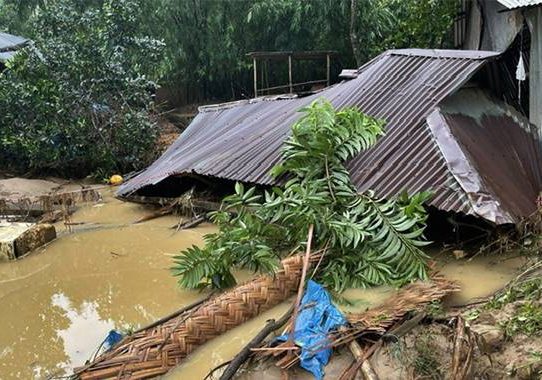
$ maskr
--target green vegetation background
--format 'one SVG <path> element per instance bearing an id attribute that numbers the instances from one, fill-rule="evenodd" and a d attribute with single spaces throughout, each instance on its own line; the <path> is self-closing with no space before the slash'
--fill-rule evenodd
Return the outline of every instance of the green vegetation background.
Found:
<path id="1" fill-rule="evenodd" d="M 34 41 L 0 76 L 0 161 L 14 170 L 44 172 L 73 176 L 140 169 L 154 159 L 153 146 L 157 132 L 155 126 L 156 105 L 152 102 L 156 84 L 178 93 L 191 93 L 197 102 L 230 100 L 252 96 L 251 61 L 244 55 L 251 50 L 337 50 L 341 57 L 333 66 L 335 75 L 340 68 L 356 67 L 385 50 L 392 48 L 450 48 L 452 25 L 458 2 L 451 0 L 255 0 L 251 1 L 201 0 L 0 0 L 0 30 L 29 38 Z M 322 66 L 301 63 L 295 79 L 301 81 L 323 76 Z M 285 69 L 277 66 L 271 72 L 269 82 L 284 82 Z"/>

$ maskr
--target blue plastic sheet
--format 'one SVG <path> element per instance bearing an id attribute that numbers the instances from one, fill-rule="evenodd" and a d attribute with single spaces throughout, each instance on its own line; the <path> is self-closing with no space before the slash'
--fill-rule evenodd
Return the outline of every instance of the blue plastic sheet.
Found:
<path id="1" fill-rule="evenodd" d="M 105 350 L 107 351 L 109 350 L 119 342 L 122 340 L 123 336 L 124 335 L 114 330 L 111 330 L 108 334 L 104 341 L 103 345 Z"/>
<path id="2" fill-rule="evenodd" d="M 331 302 L 330 296 L 324 288 L 316 282 L 309 280 L 307 284 L 307 288 L 303 297 L 295 325 L 294 334 L 294 341 L 301 349 L 300 361 L 301 367 L 312 373 L 316 379 L 321 380 L 324 374 L 323 368 L 329 361 L 332 351 L 329 347 L 328 332 L 348 323 L 343 315 Z M 276 338 L 281 341 L 285 341 L 289 338 L 287 334 Z"/>

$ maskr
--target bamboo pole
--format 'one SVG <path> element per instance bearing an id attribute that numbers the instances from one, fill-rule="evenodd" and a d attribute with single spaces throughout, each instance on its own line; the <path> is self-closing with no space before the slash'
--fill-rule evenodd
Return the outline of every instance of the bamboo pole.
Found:
<path id="1" fill-rule="evenodd" d="M 331 85 L 330 84 L 330 55 L 329 52 L 326 56 L 326 72 L 327 86 Z"/>
<path id="2" fill-rule="evenodd" d="M 257 98 L 258 94 L 257 81 L 257 62 L 256 58 L 253 58 L 253 71 L 254 89 L 254 98 Z"/>
<path id="3" fill-rule="evenodd" d="M 288 57 L 288 63 L 289 81 L 289 90 L 290 94 L 293 93 L 293 88 L 292 69 L 292 57 L 290 54 Z"/>

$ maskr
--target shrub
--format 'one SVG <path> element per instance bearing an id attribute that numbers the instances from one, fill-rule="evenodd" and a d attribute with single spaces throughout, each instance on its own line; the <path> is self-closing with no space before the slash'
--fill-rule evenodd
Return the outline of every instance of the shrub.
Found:
<path id="1" fill-rule="evenodd" d="M 132 0 L 106 0 L 101 5 L 81 8 L 78 3 L 68 0 L 54 0 L 37 9 L 30 22 L 34 31 L 33 43 L 19 52 L 7 65 L 7 70 L 0 74 L 0 160 L 14 169 L 28 171 L 45 171 L 60 174 L 81 176 L 98 171 L 128 171 L 142 167 L 151 159 L 156 132 L 151 116 L 153 83 L 146 75 L 158 59 L 162 46 L 160 41 L 137 35 L 138 17 L 137 3 Z"/>

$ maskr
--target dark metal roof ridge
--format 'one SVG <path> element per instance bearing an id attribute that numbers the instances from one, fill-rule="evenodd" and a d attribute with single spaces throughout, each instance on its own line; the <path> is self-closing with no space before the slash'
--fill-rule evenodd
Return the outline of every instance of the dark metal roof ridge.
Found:
<path id="1" fill-rule="evenodd" d="M 410 49 L 401 49 L 389 50 L 383 54 L 426 57 L 435 58 L 450 58 L 467 59 L 480 60 L 497 57 L 502 52 L 475 50 L 463 50 L 429 49 L 421 49 L 414 48 Z"/>

